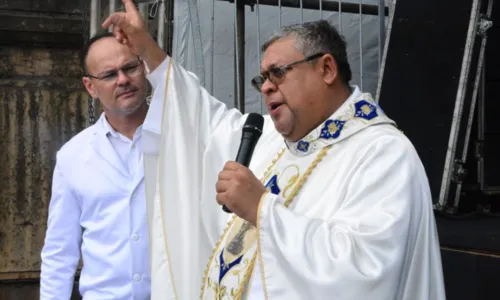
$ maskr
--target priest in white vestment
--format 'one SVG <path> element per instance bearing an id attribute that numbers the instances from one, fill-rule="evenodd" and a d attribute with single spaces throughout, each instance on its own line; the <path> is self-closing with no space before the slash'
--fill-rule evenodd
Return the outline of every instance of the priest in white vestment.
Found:
<path id="1" fill-rule="evenodd" d="M 105 28 L 113 23 L 116 37 L 143 58 L 151 71 L 148 77 L 155 90 L 149 114 L 144 125 L 144 155 L 151 249 L 152 299 L 331 299 L 342 300 L 375 299 L 430 300 L 445 299 L 440 252 L 428 181 L 422 164 L 412 144 L 396 127 L 370 95 L 349 84 L 351 75 L 344 42 L 335 29 L 324 20 L 285 27 L 263 47 L 262 73 L 251 81 L 263 95 L 269 112 L 265 119 L 263 133 L 257 145 L 249 169 L 234 162 L 246 116 L 216 100 L 199 85 L 197 78 L 164 54 L 145 30 L 139 14 L 130 0 L 123 0 L 127 11 L 113 14 L 104 23 Z M 225 204 L 234 214 L 227 214 L 220 209 Z"/>

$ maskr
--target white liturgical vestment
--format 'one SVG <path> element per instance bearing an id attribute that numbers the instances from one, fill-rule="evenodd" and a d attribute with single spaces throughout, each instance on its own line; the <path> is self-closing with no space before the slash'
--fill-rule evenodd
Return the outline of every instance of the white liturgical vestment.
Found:
<path id="1" fill-rule="evenodd" d="M 266 187 L 267 191 L 261 199 L 258 211 L 257 227 L 222 211 L 215 199 L 217 177 L 226 162 L 235 158 L 246 116 L 211 97 L 199 84 L 195 76 L 168 58 L 148 76 L 155 90 L 149 114 L 144 125 L 145 169 L 150 235 L 153 300 L 168 299 L 325 299 L 348 300 L 368 299 L 429 300 L 445 299 L 440 252 L 427 176 L 414 147 L 369 95 L 354 87 L 351 96 L 336 112 L 302 139 L 293 143 L 287 142 L 276 132 L 272 120 L 266 115 L 263 132 L 252 157 L 250 168 Z"/>

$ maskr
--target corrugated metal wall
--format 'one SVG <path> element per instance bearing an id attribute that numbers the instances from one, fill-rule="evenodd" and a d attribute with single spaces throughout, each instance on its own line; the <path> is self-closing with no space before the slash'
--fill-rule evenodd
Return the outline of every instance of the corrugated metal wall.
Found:
<path id="1" fill-rule="evenodd" d="M 48 205 L 50 200 L 52 174 L 57 150 L 74 135 L 87 126 L 87 95 L 81 83 L 81 74 L 79 66 L 78 51 L 84 39 L 82 11 L 80 7 L 85 1 L 70 2 L 61 0 L 48 1 L 38 0 L 20 0 L 0 2 L 0 273 L 0 300 L 39 299 L 40 253 L 45 235 Z"/>
<path id="2" fill-rule="evenodd" d="M 87 126 L 88 114 L 88 95 L 83 88 L 78 54 L 89 33 L 89 20 L 90 0 L 18 0 L 14 1 L 0 1 L 0 300 L 24 300 L 39 299 L 40 254 L 45 235 L 48 206 L 50 200 L 52 176 L 56 152 L 63 144 Z M 101 0 L 101 20 L 109 14 L 108 5 L 110 1 Z M 156 37 L 158 17 L 149 19 L 150 32 Z M 171 27 L 167 25 L 166 46 L 171 50 Z M 72 299 L 81 299 L 76 283 Z M 171 7 L 167 12 L 168 20 L 172 19 Z"/>
<path id="3" fill-rule="evenodd" d="M 86 126 L 87 112 L 87 95 L 82 88 L 77 51 L 57 49 L 23 49 L 11 47 L 3 47 L 0 51 L 0 137 L 1 145 L 0 157 L 0 280 L 23 278 L 38 278 L 40 267 L 40 252 L 45 234 L 48 206 L 50 199 L 52 173 L 55 161 L 55 154 L 62 144 Z M 4 296 L 5 283 L 0 285 L 0 299 L 17 299 Z"/>

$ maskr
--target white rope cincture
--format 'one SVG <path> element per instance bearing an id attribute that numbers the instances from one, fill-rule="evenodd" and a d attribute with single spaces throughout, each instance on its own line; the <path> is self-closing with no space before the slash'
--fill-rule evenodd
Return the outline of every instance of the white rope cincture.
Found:
<path id="1" fill-rule="evenodd" d="M 153 0 L 148 2 L 142 3 L 146 5 L 151 5 L 151 7 L 149 11 L 149 17 L 151 18 L 155 18 L 158 13 L 160 5 L 160 3 L 158 2 L 164 1 L 166 0 Z M 165 14 L 165 19 L 166 23 L 168 21 L 168 17 L 166 13 Z M 165 8 L 163 9 L 166 9 L 166 5 Z"/>

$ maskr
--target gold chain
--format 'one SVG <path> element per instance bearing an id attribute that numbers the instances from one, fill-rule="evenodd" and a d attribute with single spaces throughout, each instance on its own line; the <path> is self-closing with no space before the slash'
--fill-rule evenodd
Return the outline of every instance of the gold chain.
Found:
<path id="1" fill-rule="evenodd" d="M 287 198 L 284 203 L 284 206 L 287 207 L 291 204 L 305 182 L 321 160 L 323 159 L 327 152 L 333 145 L 328 145 L 322 149 L 295 186 L 291 194 Z M 203 300 L 204 292 L 211 264 L 224 238 L 238 216 L 235 215 L 228 223 L 215 246 L 209 260 L 204 273 L 201 291 L 200 295 L 200 299 Z M 255 251 L 238 289 L 234 295 L 234 299 L 241 299 L 245 286 L 249 279 L 253 271 L 256 259 L 257 251 Z M 267 169 L 261 181 L 264 181 L 272 171 L 273 168 L 280 159 L 284 153 L 285 148 L 282 148 L 270 165 Z"/>

